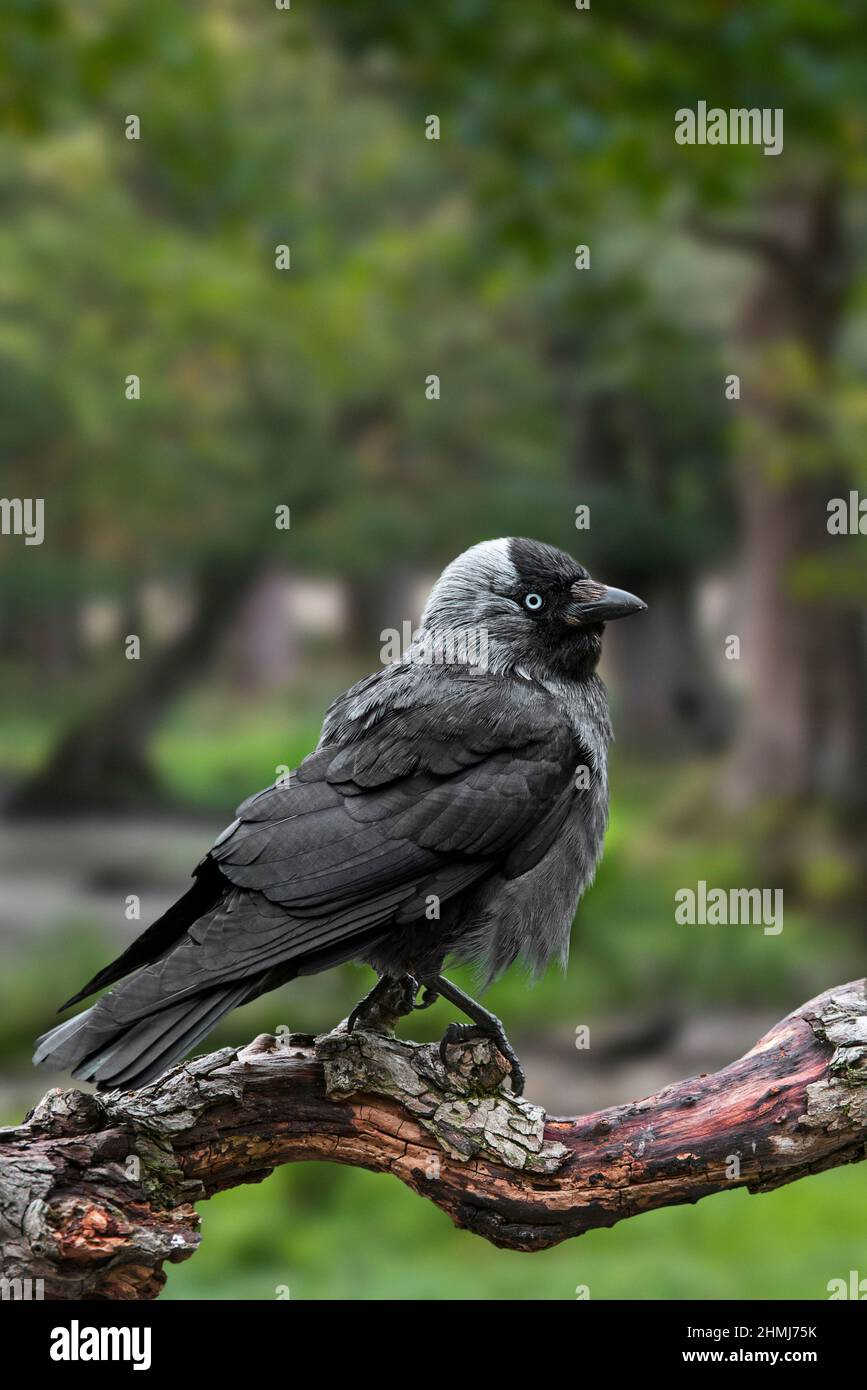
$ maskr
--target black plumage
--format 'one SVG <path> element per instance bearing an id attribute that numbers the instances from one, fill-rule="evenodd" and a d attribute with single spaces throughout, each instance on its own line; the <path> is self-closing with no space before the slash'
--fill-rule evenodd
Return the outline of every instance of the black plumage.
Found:
<path id="1" fill-rule="evenodd" d="M 572 915 L 601 851 L 607 812 L 606 746 L 610 735 L 605 690 L 595 673 L 603 621 L 644 606 L 629 595 L 594 584 L 571 557 L 535 541 L 483 542 L 452 563 L 435 586 L 423 617 L 424 643 L 338 697 L 326 716 L 319 745 L 287 781 L 251 796 L 196 869 L 193 887 L 119 957 L 68 1002 L 115 984 L 94 1006 L 40 1038 L 34 1060 L 111 1088 L 143 1085 L 193 1048 L 225 1012 L 288 981 L 348 960 L 368 961 L 386 979 L 412 977 L 411 997 L 420 983 L 465 1005 L 441 974 L 446 959 L 476 960 L 491 979 L 521 954 L 536 968 L 566 951 Z M 484 658 L 437 661 L 437 654 L 462 652 L 461 637 L 484 628 Z M 470 999 L 475 1026 L 497 1023 Z"/>

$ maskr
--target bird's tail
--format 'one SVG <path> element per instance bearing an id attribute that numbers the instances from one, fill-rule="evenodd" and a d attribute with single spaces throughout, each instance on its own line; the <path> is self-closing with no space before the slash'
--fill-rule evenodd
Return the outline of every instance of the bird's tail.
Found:
<path id="1" fill-rule="evenodd" d="M 188 997 L 132 1022 L 120 1023 L 113 1016 L 112 1001 L 116 999 L 119 991 L 106 996 L 84 1012 L 56 1027 L 38 1039 L 33 1062 L 53 1070 L 69 1070 L 78 1079 L 96 1083 L 99 1089 L 134 1089 L 147 1083 L 189 1052 L 212 1028 L 220 1017 L 260 991 L 249 979 L 222 986 Z"/>

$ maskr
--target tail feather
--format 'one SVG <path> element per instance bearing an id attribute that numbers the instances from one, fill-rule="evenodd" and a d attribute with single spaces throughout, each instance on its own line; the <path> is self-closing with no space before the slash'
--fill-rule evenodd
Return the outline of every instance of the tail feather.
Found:
<path id="1" fill-rule="evenodd" d="M 142 966 L 156 960 L 183 937 L 190 925 L 207 912 L 217 901 L 226 885 L 222 875 L 214 862 L 208 858 L 204 862 L 192 887 L 152 924 L 116 959 L 97 973 L 90 981 L 60 1006 L 57 1012 L 63 1012 L 98 990 L 117 981 Z"/>
<path id="2" fill-rule="evenodd" d="M 163 1073 L 168 1067 L 188 1054 L 202 1038 L 206 1036 L 221 1017 L 246 999 L 250 993 L 250 984 L 246 981 L 244 985 L 214 991 L 210 996 L 203 996 L 198 1002 L 199 1007 L 190 1008 L 190 1000 L 170 1011 L 179 1015 L 175 1023 L 158 1032 L 154 1026 L 160 1022 L 159 1017 L 150 1020 L 152 1041 L 140 1050 L 146 1039 L 138 1037 L 139 1025 L 129 1031 L 119 1045 L 103 1055 L 102 1064 L 97 1066 L 97 1084 L 102 1088 L 135 1089 Z"/>
<path id="3" fill-rule="evenodd" d="M 119 1025 L 100 1009 L 101 1001 L 73 1019 L 68 1020 L 38 1039 L 33 1062 L 58 1070 L 70 1070 L 77 1079 L 95 1082 L 99 1089 L 123 1088 L 130 1089 L 146 1084 L 188 1053 L 196 1043 L 209 1032 L 220 1017 L 257 992 L 257 983 L 248 980 L 211 990 L 184 1000 L 128 1025 Z"/>
<path id="4" fill-rule="evenodd" d="M 374 913 L 372 922 L 362 917 L 359 929 L 349 939 L 329 923 L 319 929 L 316 948 L 309 949 L 309 922 L 296 923 L 287 943 L 276 941 L 254 950 L 263 915 L 259 906 L 249 915 L 243 895 L 232 893 L 182 933 L 173 950 L 161 932 L 178 930 L 182 899 L 170 925 L 164 918 L 157 933 L 153 928 L 90 984 L 105 983 L 125 973 L 135 959 L 148 961 L 82 1013 L 62 1023 L 38 1039 L 33 1063 L 72 1073 L 78 1079 L 93 1082 L 100 1089 L 132 1089 L 146 1084 L 193 1050 L 225 1013 L 299 976 L 316 973 L 370 950 L 384 935 L 380 912 Z M 250 922 L 250 948 L 243 957 L 237 950 L 230 957 L 234 977 L 207 968 L 209 958 L 201 942 L 212 931 L 211 958 L 212 963 L 227 923 L 238 933 Z M 162 945 L 163 950 L 153 958 L 152 948 Z"/>
<path id="5" fill-rule="evenodd" d="M 73 1064 L 78 1050 L 76 1039 L 92 1017 L 95 1005 L 72 1018 L 65 1021 L 37 1038 L 33 1059 L 34 1064 L 41 1065 L 46 1064 L 57 1070 L 69 1070 Z"/>

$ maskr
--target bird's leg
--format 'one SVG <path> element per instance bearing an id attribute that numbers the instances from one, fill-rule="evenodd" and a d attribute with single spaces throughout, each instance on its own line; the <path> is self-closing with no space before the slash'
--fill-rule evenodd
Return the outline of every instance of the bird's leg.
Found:
<path id="1" fill-rule="evenodd" d="M 470 1025 L 455 1023 L 450 1024 L 440 1044 L 439 1050 L 443 1064 L 447 1066 L 446 1049 L 449 1044 L 463 1041 L 480 1036 L 492 1039 L 511 1067 L 512 1092 L 516 1095 L 522 1095 L 525 1081 L 520 1062 L 506 1035 L 502 1022 L 466 993 L 440 975 L 426 984 L 426 998 L 428 990 L 448 1000 L 459 1008 L 473 1021 Z"/>
<path id="2" fill-rule="evenodd" d="M 351 1033 L 356 1026 L 376 1032 L 392 1033 L 398 1020 L 411 1012 L 415 1006 L 415 999 L 419 989 L 419 982 L 411 975 L 405 974 L 397 977 L 384 975 L 370 991 L 353 1009 L 347 1018 L 347 1031 Z"/>

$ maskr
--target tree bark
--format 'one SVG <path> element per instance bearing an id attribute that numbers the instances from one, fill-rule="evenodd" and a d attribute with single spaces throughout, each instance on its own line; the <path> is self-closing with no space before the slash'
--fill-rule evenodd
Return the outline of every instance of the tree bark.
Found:
<path id="1" fill-rule="evenodd" d="M 867 982 L 861 980 L 821 994 L 772 1028 L 747 1055 L 719 1072 L 672 1085 L 650 1098 L 573 1119 L 552 1118 L 505 1086 L 508 1064 L 487 1040 L 453 1045 L 446 1072 L 435 1047 L 341 1028 L 321 1037 L 264 1035 L 239 1053 L 230 1048 L 181 1065 L 142 1090 L 95 1095 L 52 1089 L 21 1126 L 0 1131 L 0 1269 L 6 1281 L 42 1280 L 46 1299 L 151 1299 L 166 1280 L 162 1265 L 188 1258 L 200 1242 L 194 1202 L 237 1184 L 259 1181 L 284 1162 L 320 1159 L 392 1174 L 443 1209 L 455 1223 L 503 1248 L 534 1251 L 654 1208 L 686 1203 L 739 1185 L 758 1193 L 832 1167 L 867 1158 Z"/>

